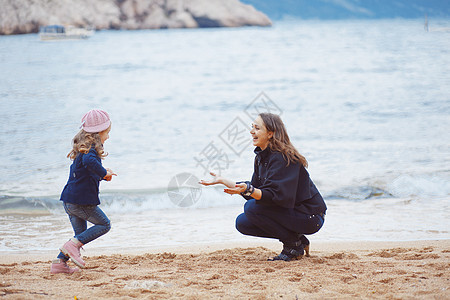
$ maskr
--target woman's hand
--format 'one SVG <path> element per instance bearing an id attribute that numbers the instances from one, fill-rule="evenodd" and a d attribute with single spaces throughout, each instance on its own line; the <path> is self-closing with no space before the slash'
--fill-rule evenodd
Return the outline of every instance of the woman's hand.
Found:
<path id="1" fill-rule="evenodd" d="M 200 179 L 199 184 L 205 185 L 206 186 L 218 184 L 223 184 L 222 178 L 221 177 L 216 175 L 215 173 L 211 172 L 210 171 L 210 175 L 213 176 L 213 179 L 209 181 L 201 180 Z"/>
<path id="2" fill-rule="evenodd" d="M 236 194 L 240 194 L 244 192 L 247 188 L 247 184 L 245 183 L 238 183 L 240 184 L 235 184 L 235 186 L 234 187 L 230 187 L 226 189 L 224 189 L 224 192 L 231 195 Z"/>
<path id="3" fill-rule="evenodd" d="M 112 180 L 112 176 L 117 176 L 117 174 L 112 171 L 112 170 L 108 168 L 106 169 L 107 171 L 107 176 L 106 174 L 104 178 L 106 181 L 110 181 Z"/>
<path id="4" fill-rule="evenodd" d="M 199 184 L 205 185 L 205 186 L 218 184 L 222 184 L 228 187 L 224 189 L 224 192 L 231 195 L 236 194 L 240 194 L 246 191 L 247 187 L 247 183 L 241 183 L 237 184 L 233 181 L 216 175 L 215 173 L 211 172 L 210 173 L 212 177 L 213 175 L 213 179 L 209 181 L 201 180 L 200 179 Z M 252 192 L 252 197 L 257 200 L 261 199 L 261 190 L 255 188 L 253 194 Z"/>
<path id="5" fill-rule="evenodd" d="M 218 184 L 222 184 L 228 187 L 229 188 L 234 188 L 236 184 L 235 181 L 230 180 L 216 175 L 215 173 L 211 172 L 210 173 L 212 177 L 213 175 L 213 179 L 209 181 L 201 180 L 200 179 L 199 184 L 205 185 L 205 186 Z"/>

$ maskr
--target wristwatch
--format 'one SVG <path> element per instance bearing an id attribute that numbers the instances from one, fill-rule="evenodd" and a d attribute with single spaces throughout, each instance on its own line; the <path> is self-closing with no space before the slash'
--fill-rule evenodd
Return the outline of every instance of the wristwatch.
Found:
<path id="1" fill-rule="evenodd" d="M 247 186 L 246 190 L 242 193 L 240 193 L 244 196 L 248 196 L 247 197 L 251 196 L 251 195 L 254 191 L 254 187 L 250 184 L 251 183 L 247 181 L 245 182 Z"/>

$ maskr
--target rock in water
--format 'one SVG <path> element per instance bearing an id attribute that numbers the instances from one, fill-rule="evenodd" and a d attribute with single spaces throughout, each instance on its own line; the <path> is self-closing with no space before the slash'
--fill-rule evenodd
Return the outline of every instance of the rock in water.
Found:
<path id="1" fill-rule="evenodd" d="M 250 5 L 243 4 L 238 0 L 94 0 L 59 0 L 55 1 L 41 0 L 0 0 L 0 34 L 10 34 L 33 33 L 38 32 L 40 26 L 55 24 L 68 24 L 80 27 L 94 27 L 98 29 L 148 29 L 171 28 L 222 27 L 257 26 L 271 26 L 271 21 L 267 16 Z"/>

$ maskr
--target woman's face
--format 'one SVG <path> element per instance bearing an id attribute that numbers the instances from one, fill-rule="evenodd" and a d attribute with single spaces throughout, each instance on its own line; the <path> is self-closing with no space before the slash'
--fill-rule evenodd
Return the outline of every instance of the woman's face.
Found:
<path id="1" fill-rule="evenodd" d="M 261 117 L 259 115 L 255 120 L 252 125 L 252 128 L 250 132 L 252 136 L 253 140 L 253 145 L 257 147 L 259 147 L 263 150 L 267 147 L 269 143 L 269 139 L 273 136 L 273 132 L 267 130 Z"/>
<path id="2" fill-rule="evenodd" d="M 104 144 L 104 143 L 108 138 L 109 140 L 109 133 L 111 129 L 111 125 L 109 128 L 99 133 L 100 139 L 101 139 L 101 143 Z"/>

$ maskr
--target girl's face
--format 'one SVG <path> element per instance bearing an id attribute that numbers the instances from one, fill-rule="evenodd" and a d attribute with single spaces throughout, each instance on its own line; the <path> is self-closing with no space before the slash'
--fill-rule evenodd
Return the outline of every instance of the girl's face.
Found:
<path id="1" fill-rule="evenodd" d="M 111 129 L 111 125 L 109 128 L 99 133 L 100 139 L 101 139 L 101 143 L 104 144 L 105 141 L 109 139 L 109 133 Z"/>
<path id="2" fill-rule="evenodd" d="M 250 132 L 253 138 L 253 145 L 257 147 L 260 147 L 263 151 L 268 146 L 270 138 L 273 136 L 273 132 L 267 130 L 261 117 L 259 115 L 255 120 L 252 125 L 252 128 Z"/>

